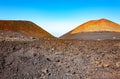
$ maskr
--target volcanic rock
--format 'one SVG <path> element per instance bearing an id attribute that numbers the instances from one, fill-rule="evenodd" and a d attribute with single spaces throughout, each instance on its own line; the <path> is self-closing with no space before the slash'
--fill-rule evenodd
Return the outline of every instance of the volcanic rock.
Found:
<path id="1" fill-rule="evenodd" d="M 83 41 L 77 40 L 64 40 L 54 39 L 50 40 L 44 39 L 46 40 L 26 41 L 4 41 L 0 42 L 0 79 L 119 79 L 120 77 L 120 41 L 118 40 L 103 40 L 99 41 L 93 40 L 81 40 Z M 54 50 L 51 49 L 55 48 L 54 49 Z"/>
<path id="2" fill-rule="evenodd" d="M 32 41 L 40 39 L 44 39 L 45 38 L 40 38 L 27 35 L 22 33 L 16 32 L 7 31 L 3 30 L 0 30 L 0 41 L 5 41 L 3 40 L 10 41 Z"/>

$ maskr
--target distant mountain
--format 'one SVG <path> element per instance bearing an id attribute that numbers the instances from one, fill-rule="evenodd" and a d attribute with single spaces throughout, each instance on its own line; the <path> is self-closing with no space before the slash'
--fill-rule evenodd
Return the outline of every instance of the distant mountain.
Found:
<path id="1" fill-rule="evenodd" d="M 67 33 L 60 37 L 60 38 L 65 39 L 85 39 L 83 40 L 90 39 L 120 39 L 120 25 L 111 21 L 110 21 L 106 19 L 101 19 L 97 20 L 92 20 L 85 23 L 81 25 L 80 25 L 71 31 Z"/>
<path id="2" fill-rule="evenodd" d="M 13 20 L 0 20 L 0 30 L 10 31 L 13 32 L 17 32 L 25 34 L 30 36 L 39 37 L 43 37 L 47 38 L 45 37 L 50 38 L 55 37 L 53 36 L 49 33 L 37 25 L 29 21 L 23 21 L 17 20 L 19 21 Z"/>

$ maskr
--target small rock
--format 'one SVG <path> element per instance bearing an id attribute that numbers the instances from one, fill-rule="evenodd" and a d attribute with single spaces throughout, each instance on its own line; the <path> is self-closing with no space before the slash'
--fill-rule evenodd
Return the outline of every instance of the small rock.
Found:
<path id="1" fill-rule="evenodd" d="M 54 51 L 54 48 L 50 49 L 53 51 Z"/>
<path id="2" fill-rule="evenodd" d="M 51 61 L 51 59 L 49 58 L 45 58 L 49 61 Z"/>
<path id="3" fill-rule="evenodd" d="M 105 63 L 104 62 L 103 67 L 107 67 L 111 64 L 108 63 Z"/>
<path id="4" fill-rule="evenodd" d="M 116 62 L 116 67 L 120 67 L 120 62 Z"/>
<path id="5" fill-rule="evenodd" d="M 47 72 L 48 74 L 48 69 L 46 68 L 41 71 L 46 74 Z"/>

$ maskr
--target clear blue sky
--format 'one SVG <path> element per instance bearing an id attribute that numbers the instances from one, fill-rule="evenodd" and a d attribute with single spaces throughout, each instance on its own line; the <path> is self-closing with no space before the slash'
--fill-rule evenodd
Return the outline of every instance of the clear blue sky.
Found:
<path id="1" fill-rule="evenodd" d="M 41 27 L 49 32 L 54 35 L 58 37 L 67 32 L 71 30 L 77 26 L 87 21 L 92 20 L 103 18 L 105 18 L 113 21 L 117 23 L 120 23 L 120 0 L 0 0 L 0 19 L 5 20 L 28 20 L 33 22 L 41 26 Z"/>

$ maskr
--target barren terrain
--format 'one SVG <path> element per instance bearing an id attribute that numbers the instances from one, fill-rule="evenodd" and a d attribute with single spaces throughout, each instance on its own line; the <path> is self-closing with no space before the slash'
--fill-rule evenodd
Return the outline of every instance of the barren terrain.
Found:
<path id="1" fill-rule="evenodd" d="M 35 37 L 40 37 L 38 38 L 45 37 L 53 38 L 55 36 L 53 36 L 49 33 L 43 29 L 39 26 L 34 23 L 29 21 L 17 20 L 0 20 L 0 30 L 8 31 L 13 32 L 17 32 L 27 35 Z"/>
<path id="2" fill-rule="evenodd" d="M 85 40 L 112 40 L 116 39 L 119 40 L 120 38 L 120 32 L 113 32 L 105 31 L 102 31 L 98 32 L 84 32 L 73 34 L 68 34 L 68 33 L 60 37 L 62 39 L 72 39 Z"/>
<path id="3" fill-rule="evenodd" d="M 87 40 L 109 40 L 116 39 L 120 39 L 120 24 L 118 24 L 109 20 L 105 19 L 101 19 L 97 20 L 92 20 L 82 24 L 82 25 L 77 26 L 76 28 L 61 36 L 60 38 L 63 39 L 72 39 Z"/>
<path id="4" fill-rule="evenodd" d="M 15 40 L 2 40 L 0 43 L 0 79 L 119 79 L 120 77 L 120 40 L 103 40 L 99 41 L 91 40 L 70 40 L 52 39 L 38 39 L 31 41 L 27 40 L 21 41 Z"/>
<path id="5" fill-rule="evenodd" d="M 57 38 L 52 38 L 55 36 L 53 36 L 47 32 L 39 28 L 34 24 L 30 22 L 24 21 L 0 21 L 0 79 L 120 79 L 120 29 L 120 25 L 104 19 L 100 19 L 102 20 L 95 21 L 91 21 L 82 25 L 84 27 L 78 27 L 75 29 L 62 36 L 61 39 Z"/>

